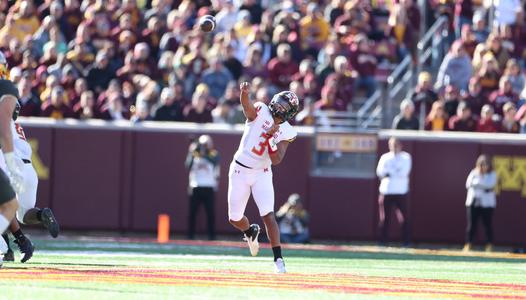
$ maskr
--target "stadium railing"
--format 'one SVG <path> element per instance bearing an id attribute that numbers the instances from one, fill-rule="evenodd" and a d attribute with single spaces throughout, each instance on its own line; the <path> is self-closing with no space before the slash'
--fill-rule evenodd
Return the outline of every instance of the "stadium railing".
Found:
<path id="1" fill-rule="evenodd" d="M 356 111 L 340 112 L 318 112 L 315 114 L 317 127 L 328 129 L 338 132 L 362 132 L 375 131 L 382 128 L 386 129 L 391 127 L 392 120 L 397 113 L 399 104 L 412 90 L 415 84 L 419 72 L 425 70 L 435 76 L 449 46 L 448 18 L 443 16 L 438 19 L 421 38 L 417 45 L 417 60 L 414 64 L 410 56 L 406 56 L 393 70 L 387 78 L 386 82 L 380 83 L 378 88 L 373 95 L 368 98 Z"/>
<path id="2" fill-rule="evenodd" d="M 417 59 L 415 64 L 408 54 L 393 70 L 385 83 L 380 83 L 380 88 L 355 111 L 344 112 L 324 111 L 315 112 L 315 136 L 313 148 L 313 176 L 334 176 L 364 178 L 374 178 L 374 165 L 376 164 L 377 132 L 382 129 L 390 128 L 393 118 L 398 112 L 398 107 L 400 103 L 413 89 L 420 71 L 425 70 L 435 76 L 448 47 L 448 21 L 447 17 L 441 17 L 434 23 L 417 44 Z"/>

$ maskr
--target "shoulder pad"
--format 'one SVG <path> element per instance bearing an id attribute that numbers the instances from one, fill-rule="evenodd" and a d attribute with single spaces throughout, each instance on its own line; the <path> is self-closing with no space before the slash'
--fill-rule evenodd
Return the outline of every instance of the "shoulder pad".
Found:
<path id="1" fill-rule="evenodd" d="M 280 125 L 279 133 L 278 131 L 277 136 L 278 137 L 275 137 L 276 142 L 285 141 L 293 142 L 296 138 L 297 137 L 297 133 L 293 126 L 291 126 L 289 122 L 285 122 Z"/>

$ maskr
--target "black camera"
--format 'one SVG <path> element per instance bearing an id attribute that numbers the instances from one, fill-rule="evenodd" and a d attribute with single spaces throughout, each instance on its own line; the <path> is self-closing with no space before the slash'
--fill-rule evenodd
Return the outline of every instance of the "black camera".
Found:
<path id="1" fill-rule="evenodd" d="M 207 146 L 206 144 L 198 143 L 200 142 L 195 142 L 194 145 L 194 153 L 196 154 L 205 155 L 207 152 L 208 151 Z"/>

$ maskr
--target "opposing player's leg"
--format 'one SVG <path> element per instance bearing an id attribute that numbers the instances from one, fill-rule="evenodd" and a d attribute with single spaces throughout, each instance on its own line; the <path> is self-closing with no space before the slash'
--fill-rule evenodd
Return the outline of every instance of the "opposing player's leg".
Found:
<path id="1" fill-rule="evenodd" d="M 10 246 L 9 237 L 7 232 L 6 231 L 3 235 L 2 233 L 2 238 L 5 243 L 5 245 L 7 248 L 7 250 L 4 255 L 3 260 L 3 261 L 7 261 L 11 262 L 14 261 L 14 253 Z"/>
<path id="2" fill-rule="evenodd" d="M 18 208 L 18 203 L 15 192 L 11 186 L 9 179 L 3 170 L 0 169 L 0 232 L 5 232 L 9 225 L 11 221 L 15 216 L 16 212 Z"/>
<path id="3" fill-rule="evenodd" d="M 272 182 L 272 171 L 270 169 L 265 169 L 265 171 L 258 175 L 256 182 L 252 186 L 252 193 L 259 210 L 261 216 L 265 225 L 267 236 L 270 242 L 272 249 L 277 273 L 285 273 L 286 271 L 281 251 L 279 227 L 274 215 L 274 190 Z"/>
<path id="4" fill-rule="evenodd" d="M 19 196 L 20 205 L 17 214 L 17 219 L 24 224 L 41 224 L 48 229 L 50 234 L 54 239 L 58 236 L 60 229 L 59 225 L 51 209 L 47 208 L 42 209 L 35 207 L 38 185 L 38 178 L 35 170 L 31 164 L 25 164 L 23 172 L 24 180 L 24 191 Z"/>
<path id="5" fill-rule="evenodd" d="M 11 187 L 9 179 L 3 170 L 0 169 L 0 233 L 5 232 L 9 225 L 11 220 L 15 217 L 16 212 L 18 208 L 18 202 L 16 199 L 16 195 L 12 187 Z M 2 239 L 0 239 L 0 252 L 4 255 L 8 250 L 6 242 Z M 2 264 L 2 260 L 0 260 L 0 267 Z"/>
<path id="6" fill-rule="evenodd" d="M 250 194 L 250 189 L 249 180 L 251 175 L 248 170 L 243 170 L 243 167 L 236 164 L 232 163 L 230 167 L 229 175 L 228 198 L 228 210 L 229 222 L 236 228 L 244 233 L 244 238 L 247 242 L 252 256 L 256 256 L 259 250 L 258 235 L 259 237 L 259 225 L 255 224 L 250 225 L 248 218 L 244 214 L 245 210 Z"/>
<path id="7" fill-rule="evenodd" d="M 14 242 L 18 247 L 23 256 L 20 262 L 24 263 L 29 260 L 32 256 L 34 251 L 34 246 L 30 239 L 25 236 L 20 227 L 18 222 L 15 217 L 11 222 L 9 228 L 11 232 L 15 238 Z M 14 256 L 13 259 L 14 261 Z"/>

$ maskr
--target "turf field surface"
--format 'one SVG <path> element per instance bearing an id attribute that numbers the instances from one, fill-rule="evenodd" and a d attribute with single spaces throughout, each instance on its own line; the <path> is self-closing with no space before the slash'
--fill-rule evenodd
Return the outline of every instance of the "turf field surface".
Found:
<path id="1" fill-rule="evenodd" d="M 54 240 L 34 240 L 38 248 L 32 260 L 24 264 L 18 262 L 6 263 L 0 271 L 0 299 L 215 299 L 475 299 L 526 299 L 526 256 L 503 253 L 490 253 L 474 252 L 467 254 L 454 250 L 438 250 L 383 248 L 364 246 L 291 245 L 285 246 L 284 253 L 288 274 L 273 274 L 272 253 L 266 244 L 257 257 L 250 257 L 244 243 L 225 242 L 178 241 L 165 244 L 158 244 L 144 240 L 99 238 L 75 238 Z"/>

